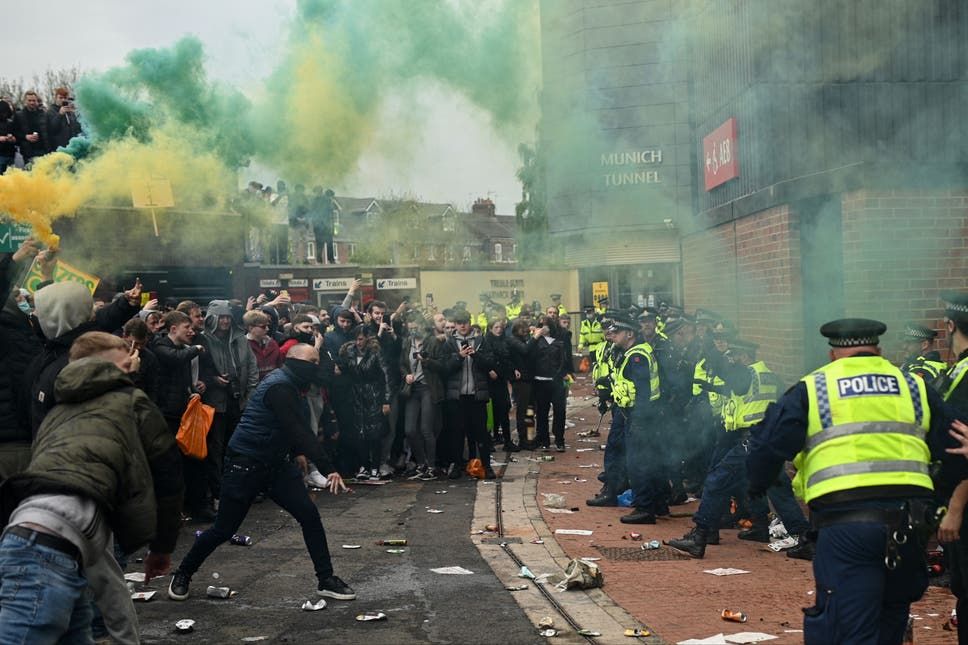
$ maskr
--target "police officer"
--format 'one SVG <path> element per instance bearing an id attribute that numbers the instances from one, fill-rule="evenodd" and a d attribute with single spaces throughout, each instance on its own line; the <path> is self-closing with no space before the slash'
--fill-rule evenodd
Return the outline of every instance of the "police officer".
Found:
<path id="1" fill-rule="evenodd" d="M 968 526 L 965 522 L 964 510 L 968 499 L 968 480 L 962 482 L 955 488 L 948 501 L 948 512 L 941 522 L 938 539 L 944 546 L 944 551 L 951 577 L 951 591 L 957 597 L 958 631 L 959 643 L 968 643 L 968 587 Z M 968 379 L 963 378 L 968 371 L 968 293 L 947 292 L 942 294 L 945 310 L 945 328 L 951 352 L 956 358 L 956 363 L 939 378 L 939 389 L 946 402 L 956 408 L 963 414 L 968 414 Z M 939 498 L 943 501 L 948 497 L 942 494 Z"/>
<path id="2" fill-rule="evenodd" d="M 713 465 L 704 482 L 702 500 L 694 518 L 695 527 L 681 538 L 666 543 L 697 558 L 704 557 L 706 544 L 719 544 L 719 520 L 728 509 L 730 494 L 741 496 L 745 493 L 745 466 L 750 434 L 763 420 L 767 408 L 779 396 L 782 386 L 778 378 L 763 362 L 756 360 L 757 344 L 740 339 L 731 339 L 726 357 L 730 363 L 715 367 L 723 376 L 726 397 L 722 409 L 723 432 L 719 436 L 712 461 Z M 809 526 L 792 494 L 789 478 L 783 473 L 779 473 L 770 484 L 768 492 L 777 514 L 790 534 L 799 535 L 807 532 Z M 753 527 L 738 534 L 740 539 L 762 542 L 769 542 L 768 519 L 769 508 L 761 496 L 751 504 Z"/>
<path id="3" fill-rule="evenodd" d="M 601 322 L 593 306 L 584 306 L 584 318 L 581 320 L 579 332 L 578 350 L 581 352 L 587 349 L 590 361 L 594 365 L 597 360 L 596 354 L 599 347 L 604 341 L 604 331 Z"/>
<path id="4" fill-rule="evenodd" d="M 488 313 L 492 308 L 493 304 L 490 297 L 487 293 L 480 293 L 481 312 L 471 321 L 478 326 L 483 334 L 486 334 L 489 327 L 488 324 L 489 320 Z"/>
<path id="5" fill-rule="evenodd" d="M 521 298 L 520 294 L 516 289 L 512 291 L 510 302 L 505 307 L 508 321 L 512 322 L 519 317 L 522 309 Z"/>
<path id="6" fill-rule="evenodd" d="M 884 323 L 866 319 L 845 319 L 826 323 L 819 331 L 829 340 L 831 362 L 806 376 L 772 407 L 762 430 L 753 437 L 747 464 L 751 496 L 761 495 L 773 482 L 786 460 L 793 459 L 798 472 L 793 486 L 811 509 L 812 522 L 818 534 L 813 565 L 816 587 L 816 605 L 805 610 L 804 631 L 806 645 L 834 643 L 901 643 L 908 619 L 910 603 L 920 598 L 927 586 L 925 539 L 933 512 L 933 484 L 928 468 L 933 459 L 942 459 L 942 479 L 955 470 L 958 478 L 965 472 L 965 460 L 945 453 L 945 447 L 953 444 L 947 433 L 950 422 L 940 398 L 925 382 L 899 369 L 880 356 L 879 338 L 886 330 Z"/>
<path id="7" fill-rule="evenodd" d="M 596 300 L 595 305 L 595 312 L 600 316 L 604 316 L 608 308 L 609 301 L 607 297 L 601 297 Z"/>
<path id="8" fill-rule="evenodd" d="M 918 324 L 909 322 L 905 326 L 902 336 L 902 348 L 905 358 L 901 366 L 902 371 L 911 372 L 920 376 L 928 383 L 934 385 L 939 378 L 947 371 L 948 365 L 941 360 L 939 352 L 932 350 L 933 341 L 937 334 L 935 330 Z"/>
<path id="9" fill-rule="evenodd" d="M 615 369 L 612 377 L 613 415 L 613 429 L 618 425 L 620 432 L 625 431 L 623 454 L 615 454 L 610 473 L 606 472 L 606 490 L 604 495 L 609 501 L 617 496 L 621 485 L 627 477 L 632 487 L 634 511 L 620 518 L 621 522 L 629 524 L 655 524 L 657 515 L 668 514 L 669 487 L 666 460 L 663 453 L 661 437 L 657 436 L 660 426 L 657 404 L 661 394 L 658 368 L 650 345 L 638 341 L 635 324 L 631 319 L 615 317 L 613 328 L 615 346 L 622 350 L 621 358 L 616 357 Z"/>

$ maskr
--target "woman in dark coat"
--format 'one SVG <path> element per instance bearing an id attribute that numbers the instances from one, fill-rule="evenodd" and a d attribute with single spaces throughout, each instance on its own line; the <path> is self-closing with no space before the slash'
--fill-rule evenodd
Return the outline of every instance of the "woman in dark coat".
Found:
<path id="1" fill-rule="evenodd" d="M 507 344 L 511 366 L 511 385 L 515 403 L 516 415 L 516 428 L 519 447 L 531 447 L 527 432 L 528 419 L 534 420 L 532 402 L 533 379 L 534 373 L 531 365 L 529 341 L 532 328 L 529 321 L 519 318 L 514 321 L 511 334 L 507 339 Z"/>
<path id="2" fill-rule="evenodd" d="M 355 340 L 344 344 L 340 349 L 338 364 L 342 373 L 348 375 L 352 383 L 356 421 L 362 445 L 360 458 L 363 464 L 357 476 L 358 480 L 367 477 L 371 480 L 379 480 L 382 442 L 388 430 L 386 418 L 390 410 L 390 394 L 385 366 L 382 360 L 379 342 L 368 329 L 361 325 L 354 332 Z"/>
<path id="3" fill-rule="evenodd" d="M 504 333 L 506 323 L 502 318 L 491 322 L 483 340 L 483 346 L 492 356 L 496 367 L 489 372 L 489 386 L 493 415 L 493 430 L 496 444 L 504 444 L 506 452 L 518 452 L 521 448 L 511 440 L 509 413 L 511 405 L 509 389 L 509 381 L 514 378 L 515 369 L 512 362 L 511 351 Z"/>

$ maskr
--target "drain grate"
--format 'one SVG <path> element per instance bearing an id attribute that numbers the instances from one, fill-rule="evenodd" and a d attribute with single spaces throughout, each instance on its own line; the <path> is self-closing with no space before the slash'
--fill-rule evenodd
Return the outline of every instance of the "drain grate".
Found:
<path id="1" fill-rule="evenodd" d="M 605 558 L 615 561 L 664 561 L 687 560 L 691 559 L 689 556 L 667 546 L 662 546 L 658 549 L 648 550 L 643 550 L 639 547 L 630 548 L 628 547 L 610 547 L 596 546 L 596 548 Z"/>
<path id="2" fill-rule="evenodd" d="M 496 545 L 505 544 L 522 544 L 522 537 L 486 537 L 481 540 L 482 544 Z"/>

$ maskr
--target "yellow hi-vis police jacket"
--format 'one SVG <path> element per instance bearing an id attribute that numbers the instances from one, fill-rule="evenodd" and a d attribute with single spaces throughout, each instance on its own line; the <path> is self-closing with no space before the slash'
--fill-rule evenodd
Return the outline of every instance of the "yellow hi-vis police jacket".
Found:
<path id="1" fill-rule="evenodd" d="M 595 352 L 600 344 L 604 342 L 604 332 L 600 321 L 596 319 L 590 320 L 586 318 L 581 319 L 579 336 L 578 349 L 588 348 L 589 352 Z"/>
<path id="2" fill-rule="evenodd" d="M 806 444 L 793 462 L 798 471 L 794 484 L 795 492 L 808 503 L 817 498 L 830 493 L 873 486 L 915 486 L 933 490 L 929 469 L 931 458 L 925 436 L 930 426 L 930 412 L 923 380 L 900 370 L 881 356 L 856 356 L 836 360 L 803 378 L 808 394 L 808 419 Z"/>
<path id="3" fill-rule="evenodd" d="M 780 382 L 776 376 L 761 360 L 749 366 L 754 373 L 749 389 L 744 395 L 731 395 L 724 403 L 722 410 L 722 415 L 725 431 L 741 430 L 752 427 L 764 419 L 766 410 L 770 403 L 776 401 L 780 394 Z"/>
<path id="4" fill-rule="evenodd" d="M 612 376 L 612 392 L 613 400 L 619 408 L 629 408 L 634 405 L 636 396 L 636 388 L 634 382 L 624 376 L 625 368 L 634 357 L 644 358 L 648 364 L 650 379 L 650 402 L 660 399 L 660 382 L 658 368 L 653 355 L 653 349 L 649 343 L 640 343 L 626 350 L 619 365 L 615 369 Z"/>
<path id="5" fill-rule="evenodd" d="M 716 375 L 712 375 L 707 371 L 706 366 L 707 359 L 703 358 L 696 365 L 694 372 L 694 381 L 703 381 L 717 388 L 725 386 L 723 379 Z M 705 394 L 708 398 L 710 406 L 714 415 L 721 415 L 726 399 L 723 395 L 716 391 L 706 389 Z M 692 393 L 694 397 L 704 395 L 704 390 L 699 384 L 694 382 Z"/>

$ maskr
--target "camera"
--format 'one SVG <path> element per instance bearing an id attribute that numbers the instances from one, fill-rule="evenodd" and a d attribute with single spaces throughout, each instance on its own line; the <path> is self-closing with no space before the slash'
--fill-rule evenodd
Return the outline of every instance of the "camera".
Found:
<path id="1" fill-rule="evenodd" d="M 412 354 L 412 358 L 416 360 L 417 359 L 421 358 L 423 354 L 423 352 L 413 352 Z"/>
<path id="2" fill-rule="evenodd" d="M 426 350 L 421 350 L 418 354 L 420 358 L 424 359 L 428 358 L 428 352 L 427 354 Z"/>

